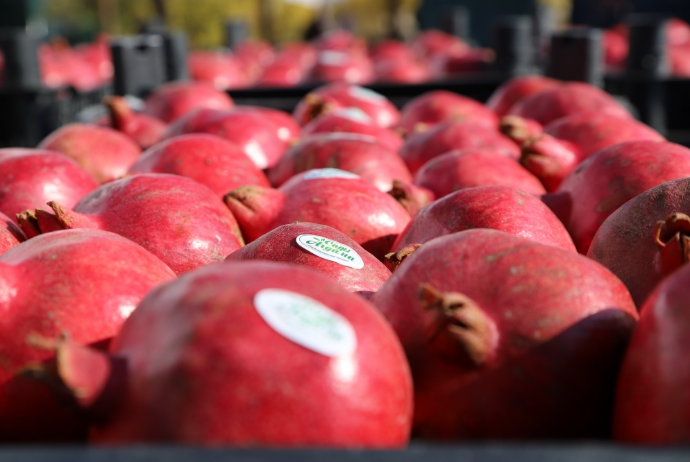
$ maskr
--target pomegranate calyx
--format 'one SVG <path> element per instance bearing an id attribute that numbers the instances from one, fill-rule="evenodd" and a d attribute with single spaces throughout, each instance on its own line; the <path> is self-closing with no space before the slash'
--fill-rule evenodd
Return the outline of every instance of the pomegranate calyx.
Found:
<path id="1" fill-rule="evenodd" d="M 385 255 L 386 260 L 391 264 L 394 270 L 398 268 L 400 264 L 416 250 L 423 245 L 421 244 L 410 244 L 399 251 L 390 253 Z"/>
<path id="2" fill-rule="evenodd" d="M 660 254 L 660 271 L 666 276 L 690 260 L 690 216 L 682 213 L 674 213 L 667 216 L 665 220 L 659 221 L 655 224 L 654 231 L 654 239 Z"/>
<path id="3" fill-rule="evenodd" d="M 26 210 L 26 211 L 16 214 L 17 219 L 20 228 L 29 239 L 36 236 L 40 235 L 41 231 L 39 226 L 37 217 L 35 212 L 31 210 Z"/>

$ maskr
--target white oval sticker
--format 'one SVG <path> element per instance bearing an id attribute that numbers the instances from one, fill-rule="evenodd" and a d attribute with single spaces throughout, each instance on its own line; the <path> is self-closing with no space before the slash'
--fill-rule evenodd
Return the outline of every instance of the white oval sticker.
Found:
<path id="1" fill-rule="evenodd" d="M 353 86 L 349 88 L 349 94 L 353 97 L 365 101 L 373 102 L 377 102 L 384 101 L 386 98 L 382 95 L 369 89 L 359 86 Z"/>
<path id="2" fill-rule="evenodd" d="M 309 171 L 304 175 L 303 179 L 307 180 L 322 179 L 336 178 L 351 179 L 359 179 L 360 177 L 353 173 L 338 169 L 334 168 L 325 168 L 321 169 L 314 169 Z"/>
<path id="3" fill-rule="evenodd" d="M 307 234 L 308 235 L 299 235 L 296 239 L 297 244 L 304 249 L 317 256 L 330 261 L 355 269 L 361 269 L 365 266 L 362 258 L 357 254 L 355 250 L 348 246 L 336 241 L 325 238 L 320 236 Z"/>
<path id="4" fill-rule="evenodd" d="M 321 303 L 304 295 L 281 289 L 265 289 L 258 292 L 254 298 L 254 305 L 259 314 L 275 331 L 292 341 L 306 348 L 329 357 L 337 357 L 352 354 L 356 349 L 357 344 L 355 331 L 349 321 L 342 316 Z"/>

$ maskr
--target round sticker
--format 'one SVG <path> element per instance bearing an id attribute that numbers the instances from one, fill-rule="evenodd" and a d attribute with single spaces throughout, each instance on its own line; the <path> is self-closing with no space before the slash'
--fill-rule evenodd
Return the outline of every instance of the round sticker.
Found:
<path id="1" fill-rule="evenodd" d="M 346 53 L 334 51 L 322 51 L 318 56 L 318 60 L 320 64 L 327 66 L 343 66 L 348 61 L 348 57 Z"/>
<path id="2" fill-rule="evenodd" d="M 304 249 L 317 256 L 330 261 L 355 269 L 361 269 L 365 266 L 362 258 L 357 254 L 355 250 L 348 246 L 336 241 L 319 236 L 306 234 L 308 235 L 299 235 L 296 239 L 297 244 Z"/>
<path id="3" fill-rule="evenodd" d="M 363 87 L 359 86 L 352 86 L 349 90 L 349 94 L 353 97 L 365 101 L 378 102 L 382 101 L 386 99 L 383 95 Z"/>
<path id="4" fill-rule="evenodd" d="M 356 349 L 357 344 L 355 331 L 349 321 L 339 314 L 312 298 L 290 291 L 279 289 L 265 289 L 258 292 L 254 298 L 254 306 L 259 314 L 275 331 L 292 341 L 306 348 L 329 357 L 337 357 L 352 354 Z"/>
<path id="5" fill-rule="evenodd" d="M 338 169 L 334 168 L 325 168 L 321 169 L 317 169 L 311 170 L 306 173 L 303 178 L 306 180 L 323 179 L 335 178 L 352 179 L 359 179 L 359 176 L 353 173 Z"/>
<path id="6" fill-rule="evenodd" d="M 353 107 L 346 107 L 333 112 L 333 115 L 356 122 L 364 124 L 372 124 L 373 120 L 365 113 L 361 109 Z"/>

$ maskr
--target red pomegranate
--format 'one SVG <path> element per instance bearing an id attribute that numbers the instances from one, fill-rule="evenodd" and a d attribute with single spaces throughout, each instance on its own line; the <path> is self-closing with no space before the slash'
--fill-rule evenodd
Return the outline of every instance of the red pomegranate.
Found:
<path id="1" fill-rule="evenodd" d="M 240 61 L 230 54 L 216 51 L 200 51 L 196 50 L 189 53 L 188 62 L 190 76 L 194 81 L 201 82 L 212 85 L 216 89 L 220 91 L 229 89 L 244 88 L 250 86 L 250 80 L 245 73 Z"/>
<path id="2" fill-rule="evenodd" d="M 246 186 L 230 192 L 224 200 L 237 219 L 246 241 L 251 242 L 279 226 L 299 221 L 328 225 L 345 234 L 379 259 L 383 258 L 399 234 L 410 220 L 408 213 L 389 195 L 380 191 L 354 174 L 333 168 L 311 170 L 297 175 L 277 189 L 273 189 L 256 186 Z"/>
<path id="3" fill-rule="evenodd" d="M 424 57 L 429 58 L 439 55 L 457 54 L 465 52 L 470 48 L 468 44 L 456 36 L 439 30 L 429 29 L 421 33 L 411 41 L 411 46 L 412 50 Z"/>
<path id="4" fill-rule="evenodd" d="M 544 134 L 530 140 L 523 146 L 521 162 L 525 167 L 542 181 L 548 191 L 555 191 L 566 176 L 572 172 L 582 161 L 601 150 L 620 143 L 639 140 L 664 141 L 664 137 L 648 126 L 627 117 L 620 117 L 604 112 L 590 111 L 563 118 L 544 127 Z"/>
<path id="5" fill-rule="evenodd" d="M 277 137 L 282 141 L 288 145 L 296 142 L 301 137 L 301 128 L 294 118 L 288 113 L 281 110 L 266 107 L 254 106 L 236 106 L 232 111 L 241 113 L 243 112 L 257 114 L 264 118 L 265 121 L 275 127 Z"/>
<path id="6" fill-rule="evenodd" d="M 603 222 L 594 237 L 588 251 L 587 256 L 602 264 L 618 276 L 628 288 L 637 306 L 641 307 L 647 297 L 661 280 L 689 260 L 688 232 L 690 225 L 690 178 L 684 178 L 667 182 L 641 193 L 622 205 Z"/>
<path id="7" fill-rule="evenodd" d="M 512 187 L 534 195 L 539 195 L 547 193 L 541 182 L 514 159 L 506 156 L 503 152 L 492 149 L 464 149 L 446 153 L 430 160 L 426 163 L 416 172 L 414 181 L 416 185 L 426 188 L 432 191 L 438 199 L 461 189 L 492 185 L 502 185 Z"/>
<path id="8" fill-rule="evenodd" d="M 508 81 L 495 90 L 485 105 L 499 116 L 505 116 L 514 105 L 532 96 L 545 90 L 553 88 L 561 83 L 557 80 L 538 75 L 526 75 L 513 78 Z"/>
<path id="9" fill-rule="evenodd" d="M 387 59 L 374 62 L 374 71 L 377 82 L 405 84 L 417 84 L 429 81 L 432 77 L 431 72 L 425 63 L 416 59 L 412 60 L 400 60 Z"/>
<path id="10" fill-rule="evenodd" d="M 361 179 L 374 185 L 380 190 L 385 192 L 391 190 L 394 179 L 411 182 L 412 178 L 405 164 L 395 151 L 389 149 L 376 142 L 375 138 L 352 133 L 321 133 L 307 138 L 289 150 L 276 166 L 269 171 L 269 178 L 274 186 L 280 186 L 297 174 L 308 170 L 331 167 L 357 174 Z"/>
<path id="11" fill-rule="evenodd" d="M 0 212 L 0 254 L 1 254 L 20 243 L 26 240 L 26 237 L 19 227 L 8 217 Z"/>
<path id="12" fill-rule="evenodd" d="M 351 32 L 343 29 L 335 29 L 327 32 L 320 36 L 316 42 L 316 44 L 319 50 L 326 50 L 349 51 L 361 53 L 365 53 L 367 50 L 366 40 L 358 37 Z"/>
<path id="13" fill-rule="evenodd" d="M 162 140 L 167 127 L 167 125 L 158 119 L 145 114 L 138 114 L 131 109 L 124 98 L 117 96 L 112 96 L 105 99 L 105 103 L 109 110 L 110 114 L 110 123 L 112 127 L 128 136 L 133 140 L 143 149 L 147 149 Z"/>
<path id="14" fill-rule="evenodd" d="M 542 135 L 544 127 L 537 121 L 530 119 L 523 118 L 518 116 L 509 115 L 501 118 L 499 129 L 501 132 L 520 146 L 522 146 L 527 142 Z"/>
<path id="15" fill-rule="evenodd" d="M 0 350 L 3 360 L 0 370 L 0 438 L 4 441 L 20 442 L 53 441 L 75 441 L 85 439 L 87 427 L 75 411 L 57 401 L 48 388 L 34 380 L 43 370 L 41 363 L 54 357 L 55 351 L 51 348 L 58 336 L 68 336 L 72 341 L 82 345 L 106 342 L 118 333 L 123 323 L 146 293 L 159 283 L 175 278 L 174 273 L 157 258 L 141 247 L 118 235 L 100 230 L 67 230 L 35 237 L 9 250 L 0 256 L 0 291 L 3 295 L 0 305 L 6 315 L 0 326 L 3 340 Z"/>
<path id="16" fill-rule="evenodd" d="M 604 59 L 607 69 L 613 71 L 620 71 L 624 70 L 626 60 L 629 50 L 628 38 L 615 29 L 608 29 L 603 32 L 603 37 Z"/>
<path id="17" fill-rule="evenodd" d="M 87 124 L 73 123 L 64 126 L 53 132 L 40 143 L 37 148 L 59 152 L 72 159 L 78 163 L 101 184 L 122 177 L 141 154 L 141 149 L 132 139 L 116 130 L 110 128 Z"/>
<path id="18" fill-rule="evenodd" d="M 270 261 L 296 264 L 308 267 L 323 274 L 350 292 L 357 292 L 367 297 L 375 293 L 390 276 L 390 271 L 378 260 L 348 236 L 328 226 L 311 223 L 293 223 L 278 227 L 253 242 L 229 255 L 225 261 L 266 260 Z"/>
<path id="19" fill-rule="evenodd" d="M 668 22 L 666 29 L 666 41 L 668 46 L 685 46 L 690 45 L 690 25 L 686 22 L 678 18 L 671 18 Z"/>
<path id="20" fill-rule="evenodd" d="M 241 186 L 254 185 L 270 187 L 270 183 L 263 172 L 257 168 L 238 146 L 217 136 L 205 134 L 190 134 L 173 137 L 156 145 L 144 152 L 134 165 L 130 168 L 129 173 L 169 173 L 190 178 L 206 186 L 219 196 L 223 196 L 230 191 Z"/>
<path id="21" fill-rule="evenodd" d="M 399 127 L 407 134 L 422 131 L 434 125 L 444 121 L 467 122 L 493 129 L 498 127 L 499 120 L 497 115 L 490 109 L 475 100 L 444 90 L 439 90 L 426 93 L 409 101 L 401 111 Z"/>
<path id="22" fill-rule="evenodd" d="M 243 240 L 233 216 L 211 190 L 191 179 L 175 175 L 157 174 L 140 174 L 106 184 L 86 196 L 70 210 L 55 202 L 48 202 L 54 215 L 37 209 L 35 213 L 28 212 L 20 217 L 20 224 L 27 235 L 38 230 L 43 233 L 63 229 L 86 228 L 108 230 L 130 239 L 161 259 L 178 275 L 200 266 L 222 260 L 230 253 L 243 245 Z"/>
<path id="23" fill-rule="evenodd" d="M 403 350 L 389 326 L 365 299 L 344 289 L 319 272 L 296 265 L 258 262 L 229 262 L 200 269 L 176 281 L 153 290 L 135 311 L 112 344 L 111 353 L 127 361 L 127 390 L 108 423 L 92 427 L 91 440 L 96 443 L 173 442 L 190 444 L 279 447 L 402 448 L 408 443 L 412 414 L 412 381 Z"/>
<path id="24" fill-rule="evenodd" d="M 283 60 L 297 62 L 307 73 L 312 69 L 316 62 L 318 52 L 316 48 L 313 44 L 305 42 L 291 42 L 281 46 L 280 52 L 277 60 Z"/>
<path id="25" fill-rule="evenodd" d="M 438 124 L 428 130 L 408 136 L 399 152 L 412 174 L 416 173 L 422 166 L 432 159 L 453 150 L 474 149 L 492 149 L 499 152 L 503 152 L 506 156 L 516 159 L 520 157 L 520 148 L 512 141 L 496 130 L 470 122 L 459 122 L 452 119 Z"/>
<path id="26" fill-rule="evenodd" d="M 306 74 L 304 69 L 299 62 L 291 58 L 277 60 L 265 69 L 263 71 L 256 84 L 259 87 L 294 87 L 299 85 L 305 80 Z"/>
<path id="27" fill-rule="evenodd" d="M 600 89 L 589 84 L 578 82 L 569 82 L 537 93 L 512 106 L 507 114 L 535 120 L 543 125 L 546 125 L 561 118 L 573 115 L 583 111 L 600 112 L 605 112 L 619 116 L 631 118 L 629 112 L 607 93 Z"/>
<path id="28" fill-rule="evenodd" d="M 75 162 L 60 153 L 35 149 L 11 148 L 0 150 L 0 212 L 15 220 L 15 215 L 26 210 L 44 206 L 50 200 L 56 200 L 68 207 L 74 206 L 80 199 L 98 186 L 94 179 Z"/>
<path id="29" fill-rule="evenodd" d="M 375 137 L 376 141 L 391 150 L 397 152 L 403 144 L 402 138 L 393 130 L 377 126 L 371 118 L 366 113 L 355 107 L 348 107 L 339 109 L 320 115 L 304 126 L 302 130 L 302 136 L 307 136 L 319 133 L 325 133 L 340 132 L 355 133 Z"/>
<path id="30" fill-rule="evenodd" d="M 371 299 L 388 320 L 398 335 L 410 361 L 415 387 L 414 431 L 418 437 L 440 439 L 531 439 L 602 438 L 609 435 L 617 371 L 637 318 L 635 307 L 624 285 L 604 267 L 576 253 L 495 230 L 475 229 L 433 239 L 415 250 Z"/>
<path id="31" fill-rule="evenodd" d="M 686 445 L 690 440 L 690 378 L 688 372 L 690 368 L 690 359 L 687 354 L 690 344 L 687 333 L 690 328 L 690 317 L 687 308 L 687 301 L 690 296 L 690 266 L 686 265 L 663 281 L 649 297 L 642 308 L 638 326 L 633 335 L 619 374 L 613 425 L 613 436 L 615 440 L 629 444 L 660 445 Z"/>
<path id="32" fill-rule="evenodd" d="M 364 85 L 372 83 L 375 77 L 374 74 L 373 64 L 368 56 L 364 53 L 353 51 L 322 50 L 318 53 L 316 64 L 312 72 L 312 77 L 318 81 L 327 82 L 342 82 L 354 85 Z"/>
<path id="33" fill-rule="evenodd" d="M 573 252 L 575 247 L 565 228 L 555 215 L 535 196 L 507 186 L 483 186 L 458 191 L 440 199 L 419 211 L 404 231 L 400 234 L 391 251 L 397 253 L 414 244 L 422 244 L 437 237 L 470 229 L 483 228 L 499 230 L 544 244 L 551 245 Z M 392 254 L 393 263 L 400 263 L 401 259 Z"/>
<path id="34" fill-rule="evenodd" d="M 399 123 L 400 114 L 396 107 L 382 95 L 362 87 L 343 83 L 334 83 L 320 87 L 309 93 L 299 102 L 293 114 L 298 123 L 303 126 L 308 122 L 320 115 L 344 107 L 357 107 L 372 118 L 375 124 L 384 128 L 395 127 Z"/>
<path id="35" fill-rule="evenodd" d="M 188 82 L 172 82 L 161 85 L 146 98 L 145 113 L 169 123 L 195 109 L 203 108 L 224 110 L 232 108 L 234 104 L 232 100 L 225 92 L 215 89 L 212 85 L 202 82 Z"/>
<path id="36" fill-rule="evenodd" d="M 594 236 L 600 225 L 619 207 L 646 190 L 671 180 L 690 176 L 690 149 L 673 143 L 649 141 L 634 141 L 616 145 L 601 151 L 580 164 L 576 170 L 566 177 L 557 192 L 544 198 L 545 202 L 549 204 L 566 226 L 580 253 L 586 254 Z"/>

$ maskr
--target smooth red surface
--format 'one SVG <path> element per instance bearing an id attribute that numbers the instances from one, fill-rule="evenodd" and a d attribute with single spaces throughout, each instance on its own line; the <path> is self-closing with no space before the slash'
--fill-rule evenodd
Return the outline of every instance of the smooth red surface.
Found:
<path id="1" fill-rule="evenodd" d="M 407 445 L 412 415 L 412 385 L 408 366 L 401 347 L 390 327 L 369 303 L 358 295 L 350 293 L 319 273 L 299 266 L 266 262 L 228 262 L 200 269 L 154 291 L 141 303 L 112 345 L 112 352 L 127 359 L 129 364 L 129 395 L 116 416 L 106 426 L 92 429 L 92 442 L 110 443 L 167 441 L 192 444 L 276 447 L 296 447 L 402 448 Z M 331 358 L 292 342 L 275 331 L 261 318 L 253 304 L 255 294 L 265 288 L 277 288 L 302 294 L 320 302 L 346 318 L 355 330 L 358 346 L 352 355 Z"/>
<path id="2" fill-rule="evenodd" d="M 83 345 L 107 340 L 117 334 L 124 321 L 147 292 L 155 285 L 174 278 L 174 273 L 156 257 L 138 245 L 118 235 L 99 230 L 79 230 L 61 231 L 35 237 L 0 255 L 0 307 L 5 315 L 0 323 L 3 341 L 0 345 L 0 354 L 3 359 L 0 370 L 0 438 L 5 441 L 72 441 L 85 438 L 86 425 L 71 410 L 57 402 L 44 385 L 16 375 L 21 369 L 51 359 L 55 352 L 48 347 L 30 343 L 32 338 L 50 342 L 65 334 L 73 341 Z"/>
<path id="3" fill-rule="evenodd" d="M 13 247 L 26 240 L 26 237 L 19 227 L 15 223 L 15 222 L 5 215 L 0 212 L 0 254 L 1 254 Z"/>
<path id="4" fill-rule="evenodd" d="M 420 437 L 443 439 L 534 439 L 601 438 L 609 434 L 616 373 L 637 318 L 635 307 L 624 285 L 602 266 L 578 254 L 495 230 L 475 229 L 449 235 L 427 242 L 404 261 L 372 299 L 396 331 L 410 360 L 415 384 L 415 434 Z M 457 345 L 428 340 L 435 319 L 434 312 L 423 309 L 418 292 L 421 283 L 428 283 L 443 292 L 459 292 L 477 303 L 480 315 L 487 317 L 494 325 L 496 337 L 491 353 L 481 365 L 469 362 Z"/>
<path id="5" fill-rule="evenodd" d="M 265 174 L 255 166 L 253 162 L 234 144 L 214 135 L 202 134 L 189 134 L 170 138 L 145 151 L 137 161 L 130 169 L 128 173 L 168 173 L 188 177 L 206 186 L 221 197 L 228 192 L 241 186 L 248 185 L 271 186 Z"/>
<path id="6" fill-rule="evenodd" d="M 345 83 L 355 85 L 364 85 L 372 83 L 375 79 L 373 65 L 370 58 L 365 53 L 355 50 L 322 50 L 318 53 L 316 63 L 311 75 L 316 81 Z"/>
<path id="7" fill-rule="evenodd" d="M 529 75 L 512 78 L 495 90 L 485 105 L 499 116 L 507 115 L 511 107 L 529 97 L 560 84 L 557 80 L 538 75 Z"/>
<path id="8" fill-rule="evenodd" d="M 465 149 L 457 151 L 452 151 L 432 159 L 423 165 L 416 173 L 414 179 L 415 184 L 431 190 L 438 199 L 461 189 L 492 185 L 502 185 L 516 188 L 531 194 L 540 195 L 546 192 L 541 182 L 514 159 L 506 156 L 503 152 L 490 149 Z"/>
<path id="9" fill-rule="evenodd" d="M 328 226 L 311 223 L 293 223 L 281 226 L 266 234 L 242 248 L 232 253 L 227 257 L 225 261 L 239 261 L 262 260 L 295 264 L 307 267 L 319 272 L 338 284 L 350 292 L 359 292 L 368 297 L 378 290 L 381 286 L 391 275 L 390 271 L 378 260 L 348 236 L 337 230 Z M 320 257 L 300 247 L 296 242 L 297 237 L 306 234 L 311 234 L 333 240 L 350 247 L 361 257 L 364 263 L 364 267 L 360 269 L 352 268 Z"/>
<path id="10" fill-rule="evenodd" d="M 141 148 L 128 136 L 114 129 L 93 125 L 77 123 L 73 123 L 64 126 L 53 132 L 40 142 L 37 148 L 59 152 L 74 160 L 79 164 L 94 178 L 102 184 L 122 177 L 141 154 Z"/>
<path id="11" fill-rule="evenodd" d="M 67 207 L 72 207 L 83 197 L 98 186 L 95 180 L 73 160 L 59 153 L 44 150 L 17 148 L 0 149 L 0 212 L 6 215 L 16 222 L 16 215 L 28 209 L 43 208 L 48 201 L 55 200 Z"/>
<path id="12" fill-rule="evenodd" d="M 544 244 L 551 245 L 574 252 L 575 247 L 565 228 L 559 220 L 539 198 L 507 186 L 484 186 L 459 191 L 437 200 L 419 211 L 394 244 L 391 251 L 396 252 L 411 244 L 422 244 L 437 237 L 470 229 L 485 228 L 499 230 Z"/>
<path id="13" fill-rule="evenodd" d="M 215 89 L 211 84 L 200 82 L 171 82 L 160 86 L 146 98 L 145 113 L 169 123 L 193 110 L 202 108 L 226 110 L 235 106 L 232 100 L 225 92 Z"/>
<path id="14" fill-rule="evenodd" d="M 222 52 L 193 50 L 189 53 L 188 58 L 189 73 L 191 78 L 197 82 L 202 82 L 211 85 L 216 89 L 221 91 L 226 89 L 241 88 L 252 86 L 250 80 L 244 71 L 240 60 L 231 54 Z"/>
<path id="15" fill-rule="evenodd" d="M 344 108 L 320 115 L 304 126 L 302 130 L 302 136 L 304 137 L 320 133 L 345 132 L 371 136 L 376 138 L 377 142 L 385 146 L 392 151 L 397 152 L 403 144 L 402 138 L 393 130 L 377 126 L 371 118 L 356 108 Z"/>
<path id="16" fill-rule="evenodd" d="M 356 134 L 344 133 L 320 133 L 313 136 L 307 137 L 300 143 L 290 149 L 275 167 L 270 170 L 269 178 L 275 186 L 280 186 L 295 175 L 308 170 L 327 167 L 336 168 L 354 173 L 380 190 L 386 192 L 392 189 L 393 180 L 412 181 L 412 177 L 403 161 L 396 152 L 389 149 L 380 144 L 373 138 Z"/>
<path id="17" fill-rule="evenodd" d="M 277 137 L 282 141 L 289 144 L 297 141 L 301 135 L 301 128 L 294 118 L 288 113 L 281 110 L 266 107 L 254 106 L 248 106 L 244 105 L 234 107 L 233 112 L 245 112 L 259 115 L 268 123 L 275 127 Z"/>

